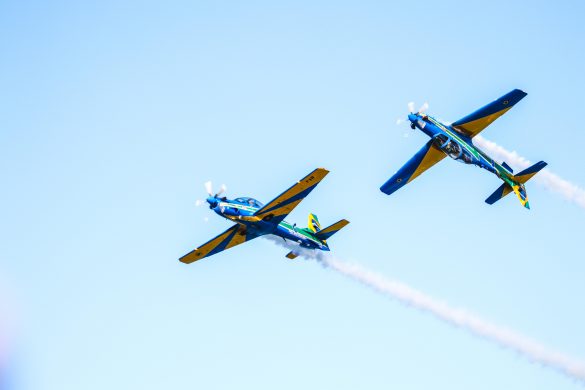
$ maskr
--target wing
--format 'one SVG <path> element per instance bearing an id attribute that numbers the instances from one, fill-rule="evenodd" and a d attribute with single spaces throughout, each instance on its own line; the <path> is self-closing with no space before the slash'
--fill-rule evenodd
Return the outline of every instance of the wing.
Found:
<path id="1" fill-rule="evenodd" d="M 380 188 L 381 191 L 389 195 L 413 180 L 425 171 L 447 156 L 443 152 L 432 147 L 432 140 L 426 143 L 421 150 L 416 154 L 397 172 Z"/>
<path id="2" fill-rule="evenodd" d="M 205 258 L 253 239 L 259 236 L 258 234 L 254 234 L 248 231 L 246 227 L 242 225 L 236 224 L 221 234 L 184 256 L 180 258 L 180 261 L 184 263 L 189 264 L 201 259 Z"/>
<path id="3" fill-rule="evenodd" d="M 262 219 L 271 221 L 277 224 L 281 222 L 320 182 L 329 172 L 326 169 L 318 168 L 302 179 L 283 193 L 273 200 L 257 211 L 254 215 Z"/>
<path id="4" fill-rule="evenodd" d="M 526 93 L 518 89 L 516 89 L 467 116 L 453 123 L 451 126 L 455 129 L 471 138 L 472 138 L 478 134 L 498 118 L 501 116 L 527 95 Z"/>

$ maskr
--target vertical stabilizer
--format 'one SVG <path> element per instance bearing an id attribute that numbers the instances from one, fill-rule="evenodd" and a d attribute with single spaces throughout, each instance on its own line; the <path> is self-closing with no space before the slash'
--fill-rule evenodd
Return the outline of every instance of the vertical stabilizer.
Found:
<path id="1" fill-rule="evenodd" d="M 310 213 L 308 217 L 308 229 L 314 233 L 318 233 L 321 229 L 321 226 L 319 222 L 318 217 L 314 214 Z"/>

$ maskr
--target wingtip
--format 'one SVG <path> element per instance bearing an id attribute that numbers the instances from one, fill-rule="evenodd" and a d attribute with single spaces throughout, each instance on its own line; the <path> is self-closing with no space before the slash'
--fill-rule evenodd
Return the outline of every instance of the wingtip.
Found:
<path id="1" fill-rule="evenodd" d="M 513 90 L 513 92 L 522 94 L 523 96 L 523 97 L 527 95 L 527 91 L 526 93 L 524 90 L 517 88 Z"/>

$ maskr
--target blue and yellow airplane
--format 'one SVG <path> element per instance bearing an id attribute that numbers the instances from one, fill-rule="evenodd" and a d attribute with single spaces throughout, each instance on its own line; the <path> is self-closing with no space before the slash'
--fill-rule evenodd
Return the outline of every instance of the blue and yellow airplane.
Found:
<path id="1" fill-rule="evenodd" d="M 509 165 L 504 162 L 500 165 L 473 144 L 472 139 L 493 122 L 509 110 L 528 94 L 520 90 L 516 89 L 467 116 L 449 125 L 442 123 L 423 112 L 429 107 L 426 103 L 415 113 L 413 103 L 409 103 L 409 112 L 408 119 L 413 130 L 417 128 L 426 134 L 431 138 L 415 156 L 411 159 L 379 189 L 389 195 L 413 180 L 434 165 L 448 156 L 457 161 L 478 166 L 492 172 L 504 182 L 486 201 L 490 205 L 512 192 L 516 194 L 522 205 L 528 209 L 530 208 L 524 183 L 525 183 L 548 164 L 541 161 L 515 175 Z"/>
<path id="2" fill-rule="evenodd" d="M 225 190 L 225 186 L 213 196 L 212 186 L 210 182 L 205 183 L 206 189 L 209 196 L 206 201 L 211 209 L 221 216 L 236 223 L 224 232 L 181 258 L 180 261 L 188 264 L 228 249 L 261 236 L 271 234 L 280 237 L 286 242 L 287 240 L 296 243 L 302 248 L 315 250 L 330 251 L 327 240 L 350 222 L 344 219 L 322 230 L 317 217 L 313 214 L 309 214 L 308 228 L 299 228 L 294 224 L 287 223 L 284 219 L 321 181 L 330 172 L 325 169 L 320 168 L 315 170 L 266 205 L 250 197 L 241 197 L 231 200 L 220 196 Z M 285 256 L 290 259 L 294 259 L 299 256 L 300 251 L 293 250 Z"/>

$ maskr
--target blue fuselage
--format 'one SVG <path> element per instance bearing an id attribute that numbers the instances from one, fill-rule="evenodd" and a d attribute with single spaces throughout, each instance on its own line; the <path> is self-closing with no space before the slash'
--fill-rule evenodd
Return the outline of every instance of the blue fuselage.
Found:
<path id="1" fill-rule="evenodd" d="M 501 165 L 496 162 L 475 146 L 470 138 L 453 129 L 452 127 L 444 124 L 429 116 L 417 114 L 410 114 L 409 119 L 413 128 L 417 128 L 429 136 L 433 141 L 433 146 L 442 151 L 448 156 L 457 161 L 467 164 L 478 166 L 491 172 L 506 181 L 511 179 L 512 173 Z"/>
<path id="2" fill-rule="evenodd" d="M 265 221 L 257 218 L 253 215 L 260 209 L 258 207 L 225 198 L 217 198 L 211 197 L 207 199 L 211 209 L 219 215 L 236 223 L 246 226 L 249 232 L 259 236 L 264 235 L 271 234 L 296 243 L 302 247 L 309 249 L 317 249 L 325 251 L 330 251 L 327 243 L 321 240 L 314 235 L 312 231 L 303 228 L 299 228 L 294 224 L 283 221 L 278 224 L 270 221 Z"/>

